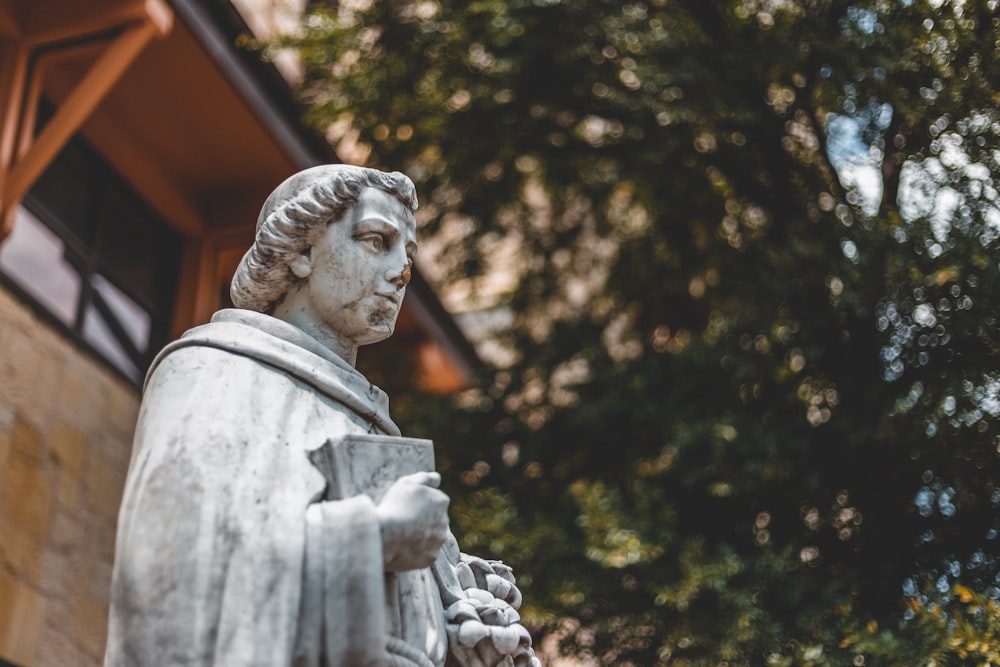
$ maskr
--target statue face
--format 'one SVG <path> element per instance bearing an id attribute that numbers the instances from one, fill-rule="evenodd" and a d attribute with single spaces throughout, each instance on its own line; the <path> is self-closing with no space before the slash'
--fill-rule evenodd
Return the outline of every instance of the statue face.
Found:
<path id="1" fill-rule="evenodd" d="M 305 281 L 289 305 L 297 311 L 292 315 L 300 327 L 321 339 L 333 338 L 346 348 L 378 342 L 392 335 L 409 276 L 409 269 L 417 248 L 414 219 L 411 212 L 393 196 L 379 189 L 370 187 L 363 190 L 357 203 L 342 218 L 319 230 L 308 255 L 301 256 L 291 267 L 292 271 Z"/>

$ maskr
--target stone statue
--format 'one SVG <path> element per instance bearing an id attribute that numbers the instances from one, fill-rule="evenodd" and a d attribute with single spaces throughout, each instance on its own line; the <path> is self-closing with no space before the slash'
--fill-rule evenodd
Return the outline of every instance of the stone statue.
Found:
<path id="1" fill-rule="evenodd" d="M 328 481 L 357 456 L 366 457 L 381 443 L 410 447 L 389 416 L 387 397 L 354 368 L 358 348 L 392 335 L 416 251 L 414 186 L 404 175 L 333 164 L 312 168 L 290 177 L 266 200 L 258 220 L 256 240 L 234 276 L 231 293 L 236 309 L 223 310 L 164 349 L 148 372 L 119 522 L 106 666 L 359 667 L 393 666 L 448 667 L 539 666 L 516 610 L 522 600 L 508 566 L 462 554 L 448 529 L 447 496 L 438 490 L 439 474 L 422 468 L 388 481 L 376 495 L 346 491 Z M 324 447 L 330 448 L 333 471 L 321 472 Z M 353 441 L 354 450 L 334 447 Z"/>

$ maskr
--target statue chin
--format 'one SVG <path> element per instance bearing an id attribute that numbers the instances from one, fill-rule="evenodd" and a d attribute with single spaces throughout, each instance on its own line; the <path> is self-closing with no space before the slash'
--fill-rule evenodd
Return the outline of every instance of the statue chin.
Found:
<path id="1" fill-rule="evenodd" d="M 394 314 L 392 317 L 376 317 L 369 320 L 369 329 L 368 334 L 363 341 L 358 344 L 362 345 L 369 345 L 383 341 L 391 337 L 394 333 L 396 321 Z"/>

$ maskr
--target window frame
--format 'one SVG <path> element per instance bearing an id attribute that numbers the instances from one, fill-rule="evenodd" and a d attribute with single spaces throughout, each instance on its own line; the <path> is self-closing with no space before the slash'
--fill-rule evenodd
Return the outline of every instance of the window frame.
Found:
<path id="1" fill-rule="evenodd" d="M 77 178 L 86 188 L 86 207 L 79 215 L 77 228 L 50 205 L 37 190 L 52 168 L 47 169 L 18 205 L 63 243 L 63 259 L 80 280 L 71 323 L 66 321 L 24 287 L 26 282 L 0 268 L 0 283 L 28 306 L 41 318 L 135 387 L 140 387 L 145 373 L 156 354 L 170 340 L 172 323 L 180 289 L 186 240 L 87 142 L 78 135 L 73 137 L 55 159 L 52 165 L 72 167 L 57 178 Z M 144 226 L 137 234 L 157 243 L 157 247 L 149 251 L 154 259 L 149 294 L 128 284 L 125 267 L 116 265 L 106 254 L 105 238 L 123 223 L 112 216 L 115 204 L 127 207 Z M 122 322 L 123 318 L 98 288 L 101 280 L 148 316 L 148 333 L 144 341 L 137 342 Z M 88 338 L 107 335 L 112 348 L 119 351 L 130 367 L 115 359 Z M 89 319 L 96 320 L 90 325 L 100 327 L 100 334 L 87 329 Z M 82 238 L 81 230 L 92 230 L 92 239 Z M 165 276 L 169 285 L 160 285 Z M 64 164 L 60 162 L 66 155 L 70 156 Z M 78 167 L 85 165 L 86 173 Z"/>

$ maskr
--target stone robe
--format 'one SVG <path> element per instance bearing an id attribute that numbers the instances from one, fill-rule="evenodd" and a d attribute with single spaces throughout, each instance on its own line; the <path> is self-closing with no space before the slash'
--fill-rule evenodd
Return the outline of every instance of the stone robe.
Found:
<path id="1" fill-rule="evenodd" d="M 244 309 L 219 311 L 210 324 L 192 330 L 161 352 L 148 374 L 119 521 L 106 667 L 176 666 L 294 667 L 412 665 L 439 667 L 445 663 L 448 644 L 439 589 L 430 568 L 392 575 L 383 573 L 380 532 L 373 501 L 364 496 L 328 501 L 322 499 L 326 482 L 307 455 L 331 438 L 350 433 L 400 434 L 388 414 L 386 395 L 347 363 L 300 330 L 279 320 Z"/>

